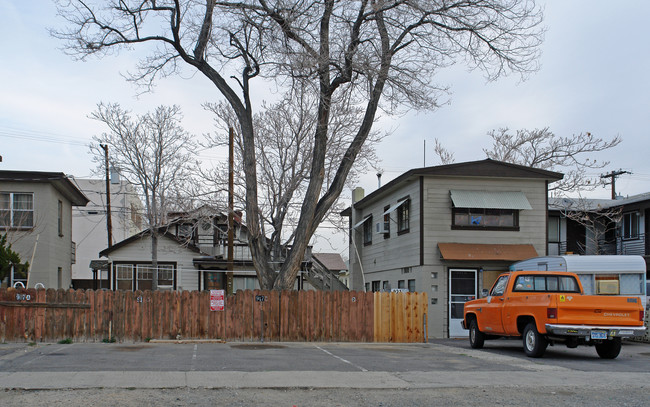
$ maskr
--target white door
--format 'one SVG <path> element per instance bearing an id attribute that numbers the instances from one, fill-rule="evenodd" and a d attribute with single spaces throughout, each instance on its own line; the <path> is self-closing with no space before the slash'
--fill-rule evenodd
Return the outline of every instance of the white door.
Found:
<path id="1" fill-rule="evenodd" d="M 468 337 L 468 330 L 463 329 L 461 325 L 464 316 L 463 312 L 465 302 L 475 299 L 477 296 L 477 271 L 474 269 L 450 269 L 449 282 L 449 337 Z"/>

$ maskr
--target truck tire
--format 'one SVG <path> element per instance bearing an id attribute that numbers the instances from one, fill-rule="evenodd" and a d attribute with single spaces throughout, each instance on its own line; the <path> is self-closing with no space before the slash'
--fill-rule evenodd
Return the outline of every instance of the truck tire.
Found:
<path id="1" fill-rule="evenodd" d="M 542 357 L 548 345 L 546 338 L 539 334 L 539 333 L 534 322 L 531 322 L 526 325 L 523 332 L 523 345 L 525 353 L 528 357 L 537 358 Z"/>
<path id="2" fill-rule="evenodd" d="M 621 348 L 621 338 L 615 338 L 611 340 L 602 341 L 604 342 L 595 345 L 597 353 L 600 357 L 604 359 L 615 359 L 619 355 Z"/>
<path id="3" fill-rule="evenodd" d="M 485 338 L 485 334 L 480 331 L 477 323 L 476 319 L 472 319 L 470 323 L 469 330 L 469 336 L 470 346 L 475 349 L 479 349 L 483 348 Z"/>

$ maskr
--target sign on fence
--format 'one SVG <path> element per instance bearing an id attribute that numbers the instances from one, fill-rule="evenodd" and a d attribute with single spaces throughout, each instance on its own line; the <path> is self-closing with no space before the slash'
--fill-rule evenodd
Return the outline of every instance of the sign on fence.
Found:
<path id="1" fill-rule="evenodd" d="M 225 291 L 223 290 L 210 290 L 210 310 L 213 311 L 223 311 L 224 309 L 224 299 Z"/>

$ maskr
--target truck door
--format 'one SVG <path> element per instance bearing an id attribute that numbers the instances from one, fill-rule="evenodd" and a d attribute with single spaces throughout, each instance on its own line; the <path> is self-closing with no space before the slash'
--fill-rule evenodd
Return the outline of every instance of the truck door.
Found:
<path id="1" fill-rule="evenodd" d="M 509 275 L 502 275 L 497 280 L 488 296 L 487 302 L 482 312 L 482 317 L 478 317 L 484 321 L 480 329 L 487 334 L 499 334 L 504 333 L 502 314 L 505 298 L 504 294 L 508 283 Z"/>

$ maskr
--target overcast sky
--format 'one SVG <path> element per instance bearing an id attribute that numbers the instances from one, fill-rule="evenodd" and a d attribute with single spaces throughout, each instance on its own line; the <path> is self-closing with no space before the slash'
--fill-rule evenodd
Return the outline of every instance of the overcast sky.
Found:
<path id="1" fill-rule="evenodd" d="M 440 72 L 438 82 L 451 87 L 450 103 L 433 112 L 409 114 L 380 122 L 393 132 L 377 147 L 384 184 L 407 170 L 425 165 L 423 146 L 426 139 L 426 165 L 437 164 L 433 152 L 434 139 L 438 138 L 455 156 L 456 162 L 484 159 L 483 148 L 489 147 L 488 131 L 502 127 L 531 129 L 545 127 L 562 136 L 586 132 L 608 139 L 620 134 L 624 141 L 619 146 L 595 158 L 612 162 L 603 172 L 621 169 L 633 172 L 617 179 L 617 192 L 626 196 L 650 191 L 650 133 L 650 25 L 646 23 L 650 12 L 650 1 L 641 0 L 616 2 L 591 0 L 573 1 L 544 1 L 546 34 L 542 50 L 541 69 L 522 83 L 514 76 L 487 83 L 479 72 L 469 73 L 461 64 Z M 74 61 L 60 50 L 62 43 L 49 36 L 47 28 L 61 24 L 50 1 L 0 0 L 0 154 L 3 158 L 0 169 L 58 171 L 78 177 L 90 177 L 93 166 L 87 146 L 92 136 L 103 132 L 101 124 L 87 118 L 100 101 L 118 103 L 137 112 L 145 112 L 161 104 L 178 104 L 183 109 L 186 129 L 197 134 L 213 131 L 211 116 L 200 107 L 205 102 L 218 100 L 216 88 L 199 74 L 159 81 L 153 93 L 136 97 L 137 90 L 120 75 L 135 66 L 138 51 L 81 62 Z M 360 182 L 368 194 L 378 186 L 375 172 L 364 176 Z M 226 160 L 226 155 L 213 152 L 203 156 L 204 160 Z M 591 197 L 609 198 L 609 189 L 598 189 Z"/>

